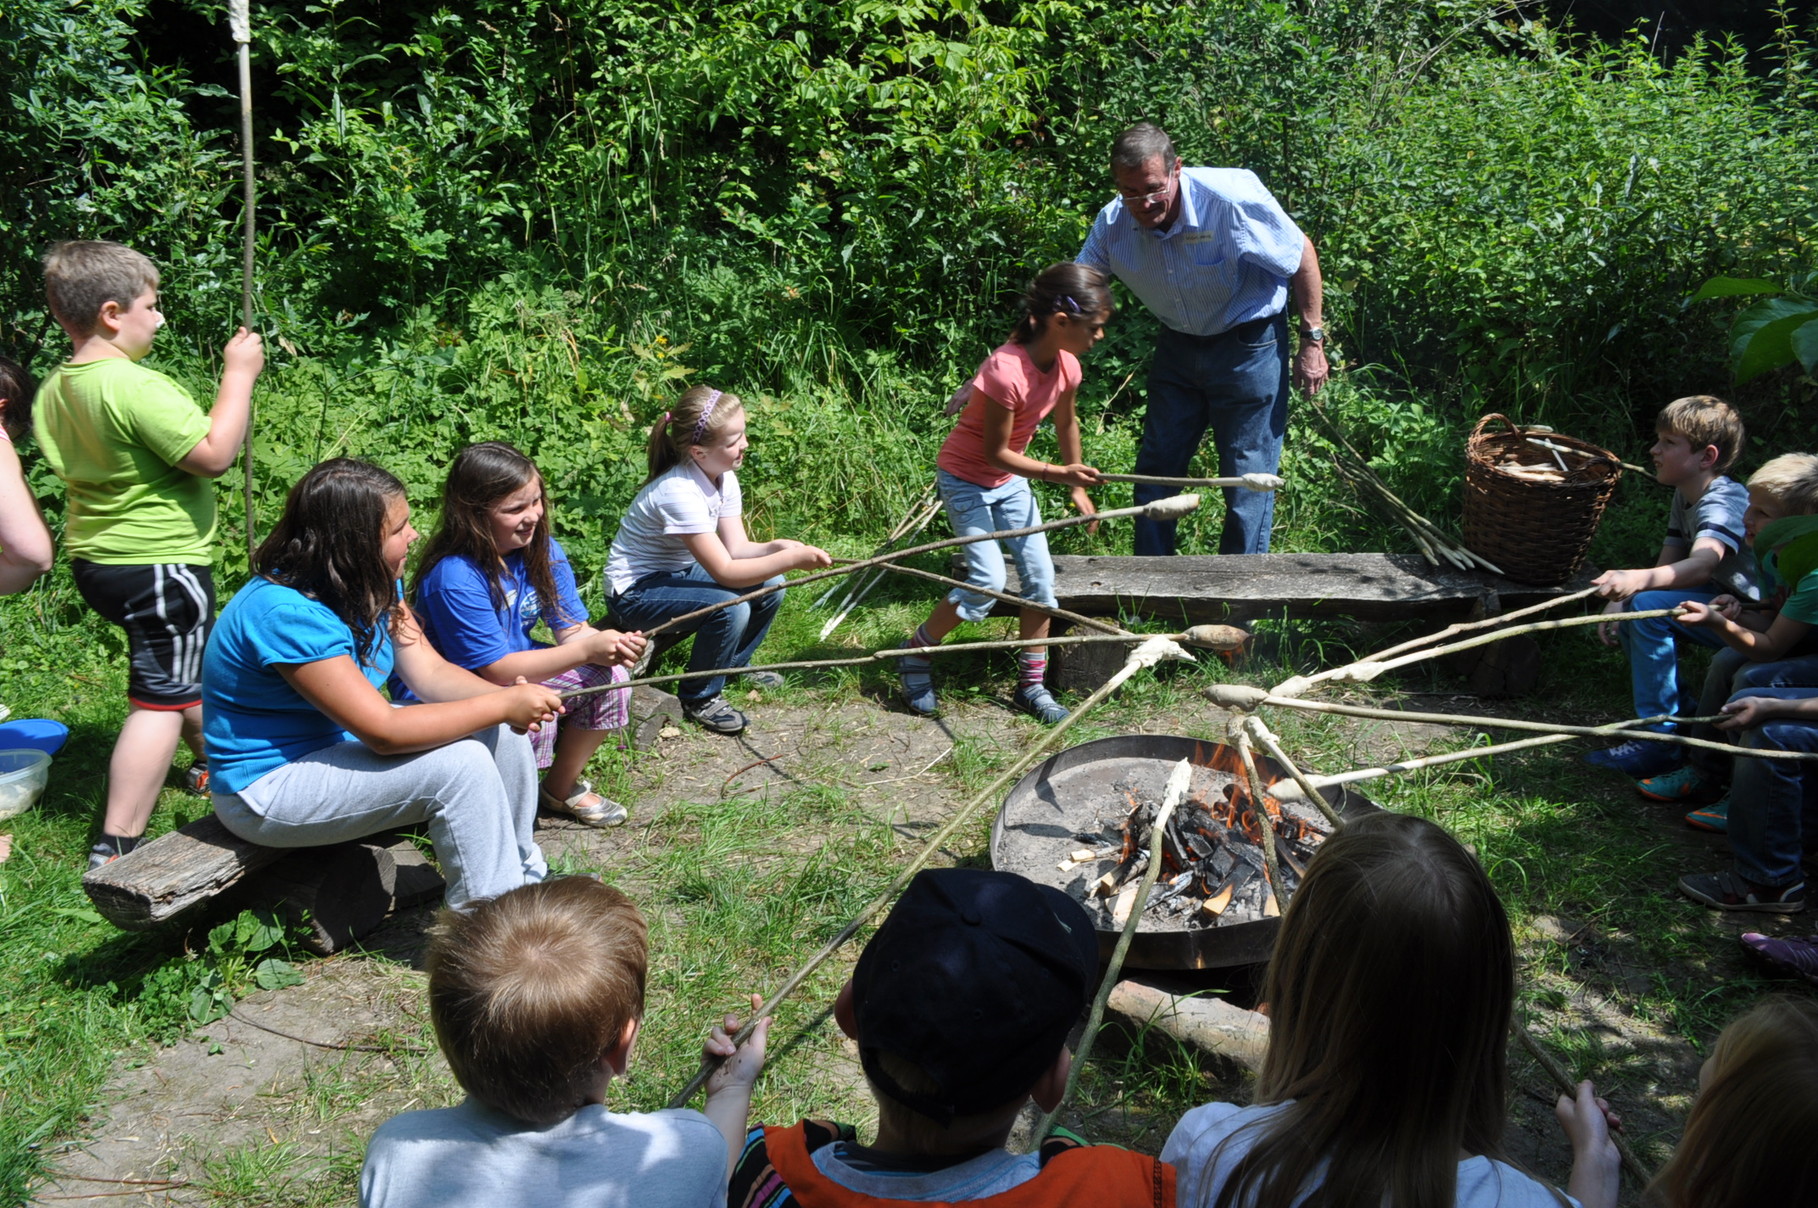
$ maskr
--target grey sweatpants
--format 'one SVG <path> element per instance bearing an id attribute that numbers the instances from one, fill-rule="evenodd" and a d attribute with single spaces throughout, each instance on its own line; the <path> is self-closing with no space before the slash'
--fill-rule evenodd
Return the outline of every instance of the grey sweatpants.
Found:
<path id="1" fill-rule="evenodd" d="M 529 738 L 502 725 L 433 749 L 402 756 L 381 756 L 355 740 L 312 752 L 263 776 L 239 794 L 213 794 L 214 811 L 228 830 L 248 841 L 281 848 L 335 844 L 406 825 L 425 823 L 437 858 L 448 880 L 447 903 L 457 908 L 545 878 L 548 867 L 533 837 L 537 795 L 536 766 Z"/>

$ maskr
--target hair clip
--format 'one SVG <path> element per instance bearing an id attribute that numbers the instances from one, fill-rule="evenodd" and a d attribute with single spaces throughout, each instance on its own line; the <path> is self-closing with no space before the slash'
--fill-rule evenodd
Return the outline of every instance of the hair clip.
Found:
<path id="1" fill-rule="evenodd" d="M 1072 313 L 1077 314 L 1083 313 L 1079 305 L 1071 295 L 1064 295 L 1061 300 L 1066 302 Z"/>

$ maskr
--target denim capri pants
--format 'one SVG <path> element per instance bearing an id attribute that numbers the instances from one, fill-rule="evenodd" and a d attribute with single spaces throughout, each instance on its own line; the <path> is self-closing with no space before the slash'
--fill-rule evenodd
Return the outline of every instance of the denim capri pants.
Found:
<path id="1" fill-rule="evenodd" d="M 985 488 L 939 469 L 936 483 L 956 537 L 1039 525 L 1039 509 L 1027 479 L 1016 475 L 1000 487 Z M 959 547 L 965 559 L 967 583 L 1001 592 L 1007 579 L 1002 547 L 1007 547 L 1019 573 L 1022 599 L 1050 607 L 1059 606 L 1054 593 L 1054 569 L 1045 534 L 1041 533 L 999 541 L 978 541 Z M 989 615 L 996 599 L 956 587 L 947 596 L 963 621 L 978 621 Z"/>

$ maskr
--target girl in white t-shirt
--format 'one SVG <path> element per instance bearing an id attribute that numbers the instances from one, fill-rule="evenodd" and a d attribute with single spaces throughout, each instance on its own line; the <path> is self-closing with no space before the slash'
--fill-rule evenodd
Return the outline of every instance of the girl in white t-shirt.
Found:
<path id="1" fill-rule="evenodd" d="M 1500 1159 L 1508 1085 L 1506 1058 L 1515 983 L 1512 941 L 1503 907 L 1478 862 L 1442 827 L 1415 817 L 1384 812 L 1350 822 L 1320 847 L 1284 919 L 1263 987 L 1270 1018 L 1269 1042 L 1252 1107 L 1213 1102 L 1186 1113 L 1159 1155 L 1176 1166 L 1182 1208 L 1285 1208 L 1310 1203 L 1378 1208 L 1554 1208 L 1567 1198 Z M 1582 1208 L 1615 1208 L 1621 1170 L 1604 1104 L 1585 1081 L 1574 1098 L 1560 1097 L 1555 1109 L 1575 1154 L 1568 1191 Z"/>
<path id="2" fill-rule="evenodd" d="M 744 407 L 738 396 L 702 385 L 689 389 L 652 429 L 647 448 L 649 477 L 621 521 L 606 570 L 615 627 L 625 630 L 648 630 L 669 619 L 730 600 L 759 585 L 780 584 L 785 571 L 830 566 L 827 552 L 794 540 L 750 541 L 742 522 L 742 498 L 736 472 L 748 448 Z M 689 671 L 746 667 L 768 629 L 785 594 L 779 589 L 757 599 L 713 611 L 695 623 Z M 717 733 L 738 734 L 748 719 L 723 698 L 724 675 L 681 680 L 677 691 L 686 717 Z M 751 677 L 761 685 L 780 683 L 780 678 L 768 673 Z"/>
<path id="3" fill-rule="evenodd" d="M 1075 398 L 1081 375 L 1078 359 L 1100 339 L 1113 308 L 1104 276 L 1095 269 L 1070 262 L 1051 265 L 1035 278 L 1023 297 L 1024 313 L 1008 341 L 994 350 L 954 401 L 963 403 L 962 416 L 937 455 L 937 484 L 955 536 L 1028 528 L 1041 522 L 1029 478 L 1069 485 L 1073 503 L 1084 514 L 1096 511 L 1085 489 L 1099 481 L 1099 471 L 1083 463 Z M 903 645 L 911 649 L 937 645 L 961 622 L 985 619 L 997 602 L 991 596 L 955 588 Z M 1044 533 L 1001 541 L 1017 564 L 1023 599 L 1055 608 L 1054 572 Z M 1047 652 L 1044 646 L 1020 649 L 1015 705 L 1046 723 L 1057 723 L 1069 715 L 1045 687 Z M 911 711 L 928 717 L 938 711 L 929 657 L 907 655 L 898 659 L 902 698 Z M 1007 578 L 999 541 L 979 541 L 963 546 L 969 584 L 1001 593 Z M 1041 420 L 1052 413 L 1062 466 L 1029 457 L 1024 452 Z M 1023 607 L 1019 620 L 1020 639 L 1045 640 L 1051 624 L 1048 612 Z"/>

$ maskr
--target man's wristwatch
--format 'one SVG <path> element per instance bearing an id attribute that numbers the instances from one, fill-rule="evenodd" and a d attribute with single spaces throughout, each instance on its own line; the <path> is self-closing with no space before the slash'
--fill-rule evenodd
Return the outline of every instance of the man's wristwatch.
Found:
<path id="1" fill-rule="evenodd" d="M 1325 334 L 1322 326 L 1302 326 L 1299 330 L 1300 339 L 1304 342 L 1321 345 L 1325 342 Z"/>

